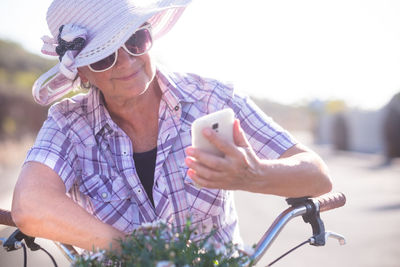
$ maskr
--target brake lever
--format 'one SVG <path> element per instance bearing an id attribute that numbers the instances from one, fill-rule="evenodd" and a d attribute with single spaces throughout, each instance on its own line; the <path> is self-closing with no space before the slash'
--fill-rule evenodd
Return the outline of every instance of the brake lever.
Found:
<path id="1" fill-rule="evenodd" d="M 330 231 L 326 231 L 325 234 L 325 239 L 330 238 L 332 238 L 338 240 L 338 241 L 340 245 L 344 245 L 346 244 L 346 240 L 344 236 L 340 234 Z"/>
<path id="2" fill-rule="evenodd" d="M 304 205 L 308 211 L 302 216 L 304 222 L 310 224 L 312 228 L 313 235 L 309 242 L 310 245 L 317 246 L 324 246 L 326 241 L 325 231 L 325 227 L 323 222 L 320 216 L 319 202 L 309 197 L 302 197 L 298 198 L 290 198 L 286 199 L 287 203 L 293 207 L 296 207 L 300 205 Z"/>
<path id="3" fill-rule="evenodd" d="M 344 236 L 340 234 L 330 231 L 326 231 L 324 235 L 324 239 L 327 240 L 328 238 L 332 238 L 338 240 L 338 241 L 340 245 L 344 245 L 346 244 L 346 240 Z M 309 244 L 312 245 L 316 245 L 318 243 L 315 237 L 311 237 L 309 240 Z"/>

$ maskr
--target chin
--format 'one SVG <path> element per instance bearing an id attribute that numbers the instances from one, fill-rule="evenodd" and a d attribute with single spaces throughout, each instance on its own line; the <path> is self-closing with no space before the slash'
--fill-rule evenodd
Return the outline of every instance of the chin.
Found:
<path id="1" fill-rule="evenodd" d="M 149 87 L 150 82 L 149 82 L 146 80 L 139 80 L 141 81 L 135 80 L 137 81 L 132 81 L 128 82 L 121 86 L 121 89 L 125 91 L 129 91 L 130 96 L 136 96 L 141 95 L 145 93 Z"/>

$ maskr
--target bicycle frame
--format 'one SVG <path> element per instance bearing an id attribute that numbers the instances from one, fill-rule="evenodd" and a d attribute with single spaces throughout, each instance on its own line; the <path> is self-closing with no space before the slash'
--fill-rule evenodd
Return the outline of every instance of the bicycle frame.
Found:
<path id="1" fill-rule="evenodd" d="M 337 239 L 341 245 L 345 244 L 345 240 L 343 236 L 333 232 L 326 232 L 322 221 L 319 215 L 322 212 L 332 209 L 344 206 L 346 199 L 344 193 L 332 193 L 316 198 L 297 198 L 287 199 L 288 204 L 291 206 L 285 210 L 277 217 L 257 244 L 253 253 L 250 257 L 250 260 L 243 265 L 243 267 L 247 267 L 251 264 L 254 265 L 261 259 L 271 246 L 279 234 L 288 222 L 295 217 L 302 216 L 304 221 L 311 224 L 313 232 L 313 236 L 308 241 L 309 244 L 316 246 L 324 246 L 327 238 L 331 237 Z M 60 243 L 61 242 L 54 242 L 70 262 L 73 262 L 78 253 L 73 246 Z M 12 220 L 10 212 L 0 209 L 0 224 L 16 227 Z M 3 241 L 3 247 L 8 242 L 9 249 L 12 250 L 17 249 L 20 245 L 21 239 L 15 241 L 9 242 L 9 240 L 0 239 L 0 241 Z M 25 240 L 25 241 L 29 247 L 27 240 Z M 24 236 L 31 239 L 32 237 Z"/>

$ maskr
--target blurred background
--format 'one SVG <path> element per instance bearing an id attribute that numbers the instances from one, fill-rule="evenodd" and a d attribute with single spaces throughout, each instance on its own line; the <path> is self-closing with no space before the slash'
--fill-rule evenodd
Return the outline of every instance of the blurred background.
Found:
<path id="1" fill-rule="evenodd" d="M 348 244 L 341 248 L 334 241 L 325 248 L 306 248 L 292 254 L 278 266 L 400 266 L 400 147 L 400 15 L 400 1 L 392 0 L 303 0 L 268 1 L 264 0 L 197 0 L 187 9 L 178 23 L 168 35 L 157 41 L 151 51 L 160 63 L 173 70 L 191 72 L 233 83 L 237 89 L 251 96 L 262 109 L 302 142 L 316 150 L 329 165 L 334 181 L 334 190 L 346 193 L 348 200 L 346 207 L 325 215 L 328 226 L 348 237 Z M 47 114 L 47 108 L 35 104 L 31 95 L 31 87 L 36 78 L 57 63 L 56 59 L 41 55 L 41 36 L 49 34 L 45 18 L 47 8 L 51 1 L 3 0 L 0 4 L 0 109 L 0 208 L 11 208 L 12 189 L 25 156 Z M 247 244 L 254 244 L 285 205 L 283 198 L 237 192 L 237 203 L 243 236 Z M 267 259 L 271 259 L 308 237 L 310 229 L 299 220 L 282 233 Z M 22 263 L 22 252 L 6 253 L 0 251 L 0 266 L 14 266 Z M 39 266 L 51 266 L 51 262 L 41 254 L 32 256 Z M 0 226 L 0 238 L 11 231 Z M 62 266 L 69 266 L 59 254 Z"/>

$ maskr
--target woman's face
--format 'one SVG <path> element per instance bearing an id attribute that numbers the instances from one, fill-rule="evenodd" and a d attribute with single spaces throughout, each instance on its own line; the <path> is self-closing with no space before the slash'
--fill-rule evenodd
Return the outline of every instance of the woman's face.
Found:
<path id="1" fill-rule="evenodd" d="M 107 103 L 112 102 L 123 102 L 140 95 L 144 93 L 154 79 L 155 75 L 155 67 L 149 53 L 138 56 L 133 56 L 129 54 L 121 47 L 118 51 L 118 56 L 115 65 L 110 69 L 103 72 L 93 72 L 86 66 L 77 69 L 81 80 L 85 82 L 88 80 L 91 84 L 96 86 L 103 94 Z"/>

